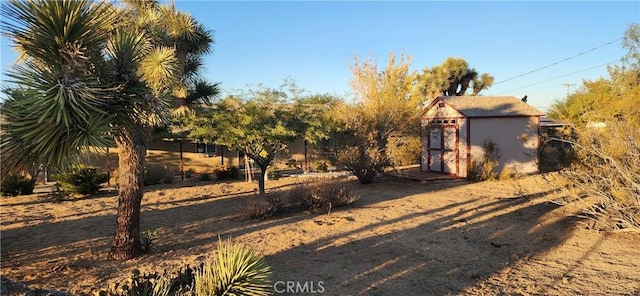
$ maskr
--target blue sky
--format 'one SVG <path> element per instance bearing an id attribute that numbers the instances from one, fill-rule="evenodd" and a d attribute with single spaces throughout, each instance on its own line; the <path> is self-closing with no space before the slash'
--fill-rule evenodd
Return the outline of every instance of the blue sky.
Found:
<path id="1" fill-rule="evenodd" d="M 564 84 L 574 84 L 569 90 L 574 91 L 585 79 L 607 78 L 606 63 L 618 61 L 624 54 L 620 38 L 631 23 L 640 22 L 640 1 L 612 2 L 511 2 L 461 1 L 438 2 L 431 1 L 393 2 L 347 2 L 335 1 L 313 2 L 260 2 L 184 1 L 176 0 L 176 7 L 191 14 L 213 32 L 216 40 L 212 54 L 207 57 L 205 76 L 208 80 L 221 82 L 224 92 L 232 92 L 259 84 L 270 87 L 278 87 L 285 78 L 292 78 L 301 87 L 312 93 L 329 93 L 342 96 L 349 95 L 350 66 L 355 54 L 361 59 L 368 59 L 370 51 L 381 66 L 385 65 L 389 52 L 399 53 L 403 50 L 412 57 L 412 70 L 418 70 L 440 64 L 449 56 L 463 58 L 481 73 L 488 72 L 499 82 L 559 61 L 560 63 L 524 76 L 497 84 L 480 94 L 499 95 L 528 96 L 529 103 L 543 111 L 554 101 L 565 97 L 568 88 Z M 2 60 L 3 84 L 8 66 L 16 58 L 9 41 L 2 38 Z"/>

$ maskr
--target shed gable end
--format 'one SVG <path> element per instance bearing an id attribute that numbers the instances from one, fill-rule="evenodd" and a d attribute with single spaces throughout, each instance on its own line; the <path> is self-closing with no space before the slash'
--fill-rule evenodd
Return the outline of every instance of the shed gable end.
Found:
<path id="1" fill-rule="evenodd" d="M 461 118 L 465 116 L 449 104 L 441 100 L 437 100 L 430 104 L 422 115 L 423 124 L 428 124 L 428 120 L 438 118 Z"/>

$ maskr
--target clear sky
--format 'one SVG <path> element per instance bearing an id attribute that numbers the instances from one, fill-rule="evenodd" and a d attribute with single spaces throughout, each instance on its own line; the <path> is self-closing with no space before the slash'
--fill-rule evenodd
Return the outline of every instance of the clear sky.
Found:
<path id="1" fill-rule="evenodd" d="M 567 2 L 461 1 L 436 2 L 432 1 L 388 2 L 338 1 L 308 2 L 289 1 L 277 2 L 257 2 L 187 1 L 175 0 L 177 9 L 189 12 L 209 29 L 213 30 L 216 43 L 206 61 L 205 79 L 221 82 L 225 93 L 259 84 L 270 87 L 278 87 L 285 78 L 292 78 L 301 87 L 312 93 L 329 93 L 342 96 L 350 92 L 349 83 L 352 75 L 349 69 L 355 54 L 361 59 L 368 59 L 370 51 L 380 64 L 385 66 L 389 52 L 399 53 L 403 50 L 412 57 L 412 70 L 418 70 L 440 64 L 449 56 L 464 58 L 470 65 L 481 73 L 487 72 L 495 77 L 497 84 L 480 94 L 527 96 L 530 104 L 544 111 L 552 102 L 566 97 L 568 83 L 572 92 L 585 80 L 608 76 L 605 64 L 618 61 L 625 53 L 621 45 L 621 37 L 631 23 L 640 22 L 640 1 Z M 15 57 L 8 40 L 2 38 L 2 65 L 3 77 Z M 550 66 L 517 78 L 512 78 L 546 66 Z"/>

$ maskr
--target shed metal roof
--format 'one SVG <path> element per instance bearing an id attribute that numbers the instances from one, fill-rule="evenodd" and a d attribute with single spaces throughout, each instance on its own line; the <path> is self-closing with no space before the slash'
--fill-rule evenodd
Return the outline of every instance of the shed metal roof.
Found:
<path id="1" fill-rule="evenodd" d="M 440 96 L 428 108 L 434 106 L 436 102 L 443 101 L 455 109 L 462 114 L 468 117 L 498 117 L 521 116 L 542 116 L 545 114 L 517 98 L 512 96 Z"/>

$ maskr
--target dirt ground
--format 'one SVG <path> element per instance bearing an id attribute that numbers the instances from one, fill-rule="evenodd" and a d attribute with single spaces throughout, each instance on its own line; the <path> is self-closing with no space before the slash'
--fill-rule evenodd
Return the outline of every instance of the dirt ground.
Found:
<path id="1" fill-rule="evenodd" d="M 106 261 L 115 223 L 116 198 L 113 194 L 58 203 L 51 202 L 38 195 L 1 199 L 1 274 L 37 288 L 54 289 L 80 295 L 90 295 L 119 279 L 129 278 L 133 269 L 144 271 L 175 271 L 186 264 L 195 265 L 211 254 L 219 237 L 246 243 L 264 254 L 272 267 L 276 291 L 288 294 L 365 295 L 640 295 L 640 236 L 636 233 L 607 233 L 584 229 L 583 221 L 574 217 L 576 205 L 559 206 L 551 202 L 560 194 L 541 176 L 532 176 L 516 181 L 470 183 L 466 181 L 419 182 L 388 176 L 364 186 L 351 179 L 342 179 L 360 198 L 351 206 L 319 214 L 303 213 L 286 215 L 260 221 L 240 221 L 238 209 L 257 196 L 254 190 L 257 185 L 241 182 L 198 182 L 148 187 L 143 202 L 142 229 L 158 229 L 161 233 L 157 248 L 153 253 L 125 262 Z M 266 183 L 269 190 L 284 190 L 305 179 L 288 177 Z M 298 283 L 287 291 L 287 283 Z"/>

